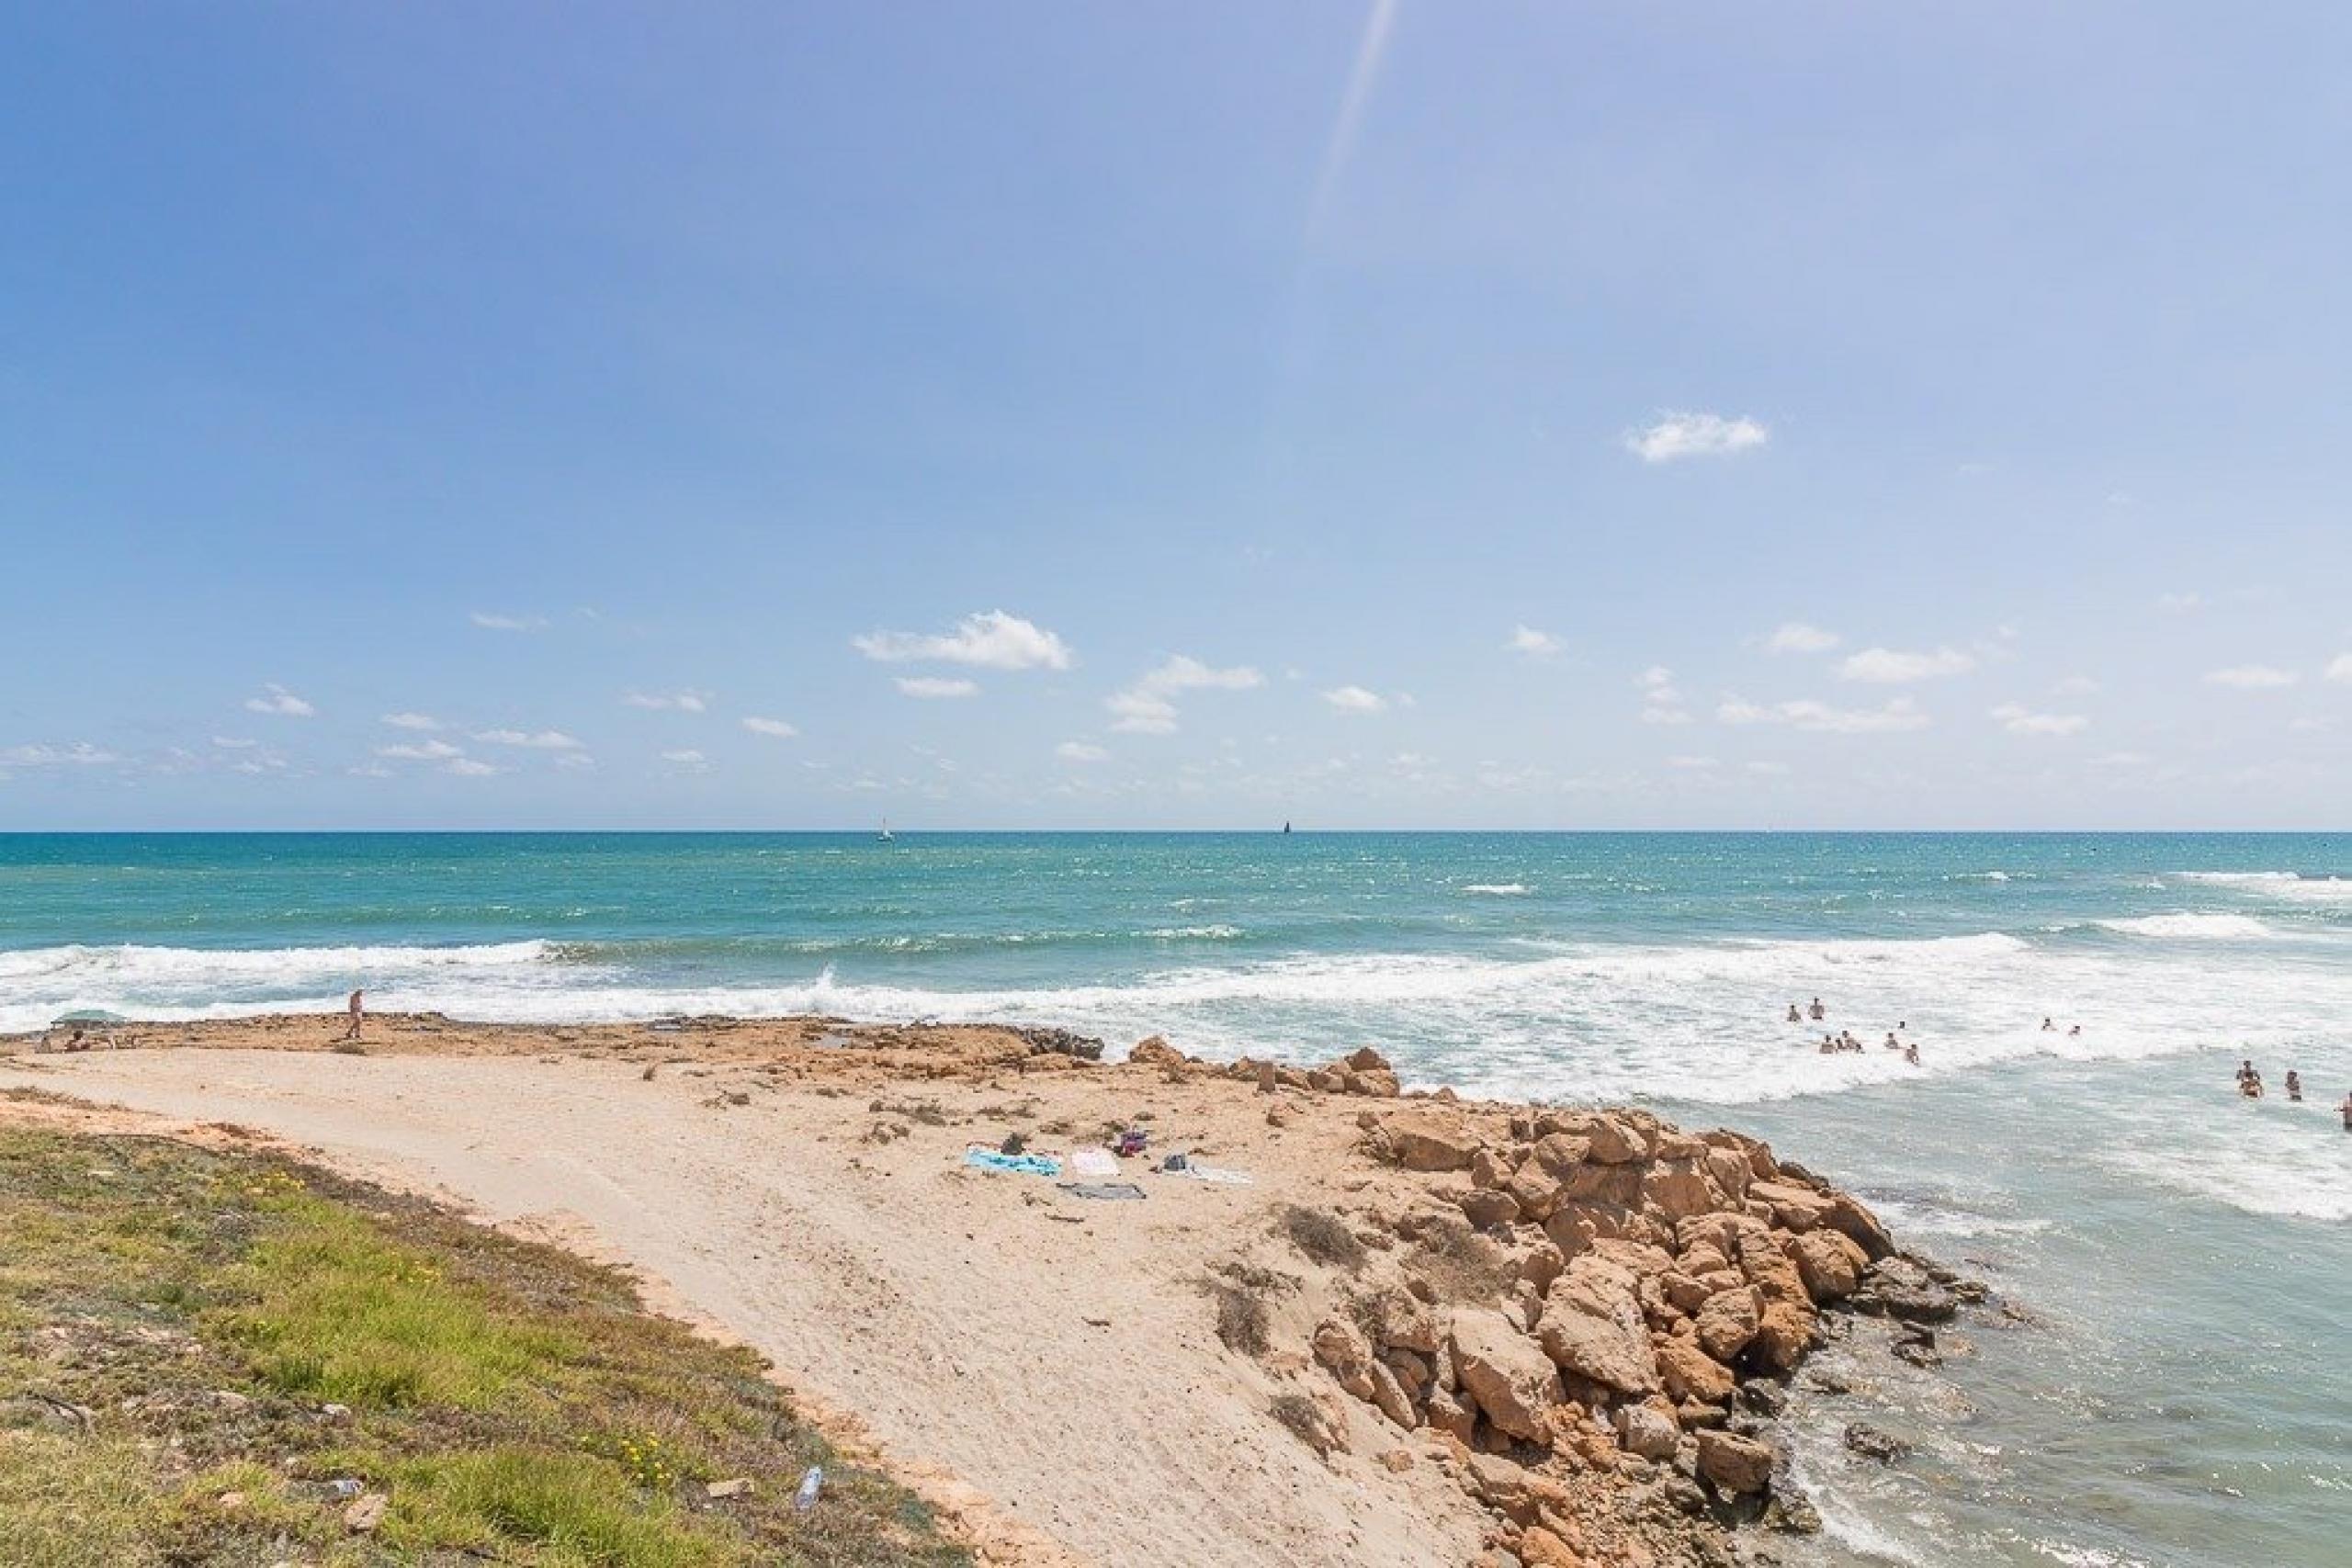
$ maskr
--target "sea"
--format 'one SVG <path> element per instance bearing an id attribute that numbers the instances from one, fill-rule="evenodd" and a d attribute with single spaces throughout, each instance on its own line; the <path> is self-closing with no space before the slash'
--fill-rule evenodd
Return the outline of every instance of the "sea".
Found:
<path id="1" fill-rule="evenodd" d="M 1736 1126 L 1865 1194 L 1904 1240 L 1985 1280 L 2010 1308 L 1947 1332 L 1942 1367 L 1895 1371 L 1859 1363 L 1843 1393 L 1802 1387 L 1792 1419 L 1796 1472 L 1826 1529 L 1773 1546 L 1789 1563 L 2284 1567 L 2352 1564 L 2352 1143 L 2336 1108 L 2352 1089 L 2352 835 L 1251 833 L 1213 834 L 618 834 L 0 836 L 0 1032 L 38 1029 L 74 1010 L 177 1020 L 337 1006 L 357 986 L 378 1010 L 435 1010 L 464 1020 L 572 1021 L 818 1012 L 865 1020 L 992 1020 L 1066 1026 L 1125 1047 L 1155 1033 L 1194 1054 L 1319 1059 L 1371 1043 L 1413 1084 L 1528 1100 L 1641 1102 L 1688 1124 Z M 1859 1419 L 1915 1445 L 1893 1466 L 1858 1458 L 1838 1439 Z M 1823 1029 L 1851 1029 L 1869 1049 L 1821 1055 Z M 2250 1101 L 2233 1084 L 2250 1057 L 2270 1090 Z M 1785 1019 L 1819 997 L 1826 1024 Z"/>

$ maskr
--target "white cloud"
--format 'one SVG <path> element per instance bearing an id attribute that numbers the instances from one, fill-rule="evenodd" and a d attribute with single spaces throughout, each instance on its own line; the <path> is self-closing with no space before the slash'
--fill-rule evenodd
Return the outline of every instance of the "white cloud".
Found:
<path id="1" fill-rule="evenodd" d="M 1114 716 L 1114 730 L 1131 733 L 1170 733 L 1177 728 L 1178 711 L 1172 698 L 1190 690 L 1251 690 L 1263 684 L 1263 678 L 1256 669 L 1247 666 L 1217 668 L 1185 654 L 1173 656 L 1105 700 L 1104 705 Z"/>
<path id="2" fill-rule="evenodd" d="M 1566 644 L 1555 635 L 1523 625 L 1515 626 L 1508 643 L 1510 650 L 1534 658 L 1551 657 L 1564 651 Z"/>
<path id="3" fill-rule="evenodd" d="M 1072 651 L 1055 633 L 1001 610 L 966 616 L 950 633 L 932 634 L 878 631 L 852 638 L 853 647 L 868 659 L 885 662 L 941 661 L 1006 671 L 1039 669 L 1067 670 L 1073 662 Z"/>
<path id="4" fill-rule="evenodd" d="M 119 756 L 85 741 L 63 747 L 39 743 L 23 745 L 0 752 L 0 765 L 37 767 L 110 764 L 120 761 Z"/>
<path id="5" fill-rule="evenodd" d="M 1657 726 L 1679 726 L 1690 723 L 1690 715 L 1683 708 L 1685 699 L 1675 684 L 1672 670 L 1661 665 L 1653 665 L 1634 677 L 1634 684 L 1642 694 L 1644 705 L 1640 716 L 1642 723 Z"/>
<path id="6" fill-rule="evenodd" d="M 933 677 L 903 677 L 895 679 L 895 685 L 902 694 L 918 699 L 959 699 L 976 695 L 980 689 L 977 683 L 967 679 Z"/>
<path id="7" fill-rule="evenodd" d="M 661 760 L 682 771 L 694 772 L 707 772 L 711 765 L 706 755 L 698 750 L 682 749 L 660 752 Z"/>
<path id="8" fill-rule="evenodd" d="M 2204 602 L 2201 594 L 2194 592 L 2169 592 L 2162 594 L 2154 602 L 2156 609 L 2162 613 L 2177 615 L 2192 613 L 2202 608 Z"/>
<path id="9" fill-rule="evenodd" d="M 555 766 L 561 769 L 575 770 L 594 769 L 596 765 L 594 759 L 584 751 L 559 753 L 553 760 Z"/>
<path id="10" fill-rule="evenodd" d="M 442 772 L 463 777 L 486 777 L 498 774 L 505 771 L 498 766 L 471 758 L 458 757 L 444 762 Z"/>
<path id="11" fill-rule="evenodd" d="M 1803 622 L 1791 621 L 1781 624 L 1765 642 L 1766 651 L 1775 654 L 1795 653 L 1805 654 L 1823 652 L 1836 648 L 1842 640 L 1839 635 Z"/>
<path id="12" fill-rule="evenodd" d="M 377 748 L 376 754 L 385 759 L 412 761 L 445 761 L 462 757 L 464 753 L 460 748 L 440 739 L 430 739 L 420 743 L 405 743 Z"/>
<path id="13" fill-rule="evenodd" d="M 2097 680 L 2082 675 L 2073 675 L 2061 680 L 2052 686 L 2053 693 L 2063 695 L 2086 695 L 2098 694 L 2102 688 Z"/>
<path id="14" fill-rule="evenodd" d="M 2352 650 L 2337 655 L 2328 665 L 2324 672 L 2324 679 L 2332 682 L 2352 684 Z"/>
<path id="15" fill-rule="evenodd" d="M 1378 694 L 1359 685 L 1349 684 L 1328 690 L 1321 694 L 1324 701 L 1334 708 L 1343 713 L 1357 715 L 1372 715 L 1385 711 L 1389 701 Z"/>
<path id="16" fill-rule="evenodd" d="M 582 750 L 583 743 L 566 733 L 553 730 L 528 732 L 513 729 L 492 729 L 472 733 L 472 739 L 478 742 L 520 748 L 565 751 Z"/>
<path id="17" fill-rule="evenodd" d="M 1944 646 L 1929 651 L 1905 651 L 1875 647 L 1853 654 L 1840 662 L 1838 671 L 1841 679 L 1871 683 L 1904 683 L 1962 674 L 1975 668 L 1977 659 L 1970 653 Z"/>
<path id="18" fill-rule="evenodd" d="M 664 693 L 648 693 L 633 690 L 625 694 L 621 700 L 625 705 L 642 709 L 677 711 L 699 714 L 706 711 L 711 699 L 711 694 L 690 689 Z"/>
<path id="19" fill-rule="evenodd" d="M 240 750 L 251 749 L 256 746 L 257 742 L 252 739 L 214 736 L 209 743 L 217 749 L 232 750 Z"/>
<path id="20" fill-rule="evenodd" d="M 2000 723 L 2010 734 L 2061 737 L 2075 734 L 2088 727 L 2089 719 L 2083 716 L 2031 712 L 2020 704 L 2007 703 L 1989 709 L 1989 716 Z"/>
<path id="21" fill-rule="evenodd" d="M 473 611 L 469 617 L 472 625 L 479 628 L 509 632 L 534 632 L 546 629 L 550 623 L 544 617 L 537 615 L 516 615 L 480 611 Z"/>
<path id="22" fill-rule="evenodd" d="M 344 771 L 348 776 L 377 779 L 387 779 L 396 776 L 393 771 L 377 762 L 349 766 Z"/>
<path id="23" fill-rule="evenodd" d="M 243 706 L 249 711 L 282 716 L 307 718 L 314 716 L 316 711 L 312 705 L 294 694 L 282 685 L 273 682 L 266 684 L 263 694 L 246 699 Z"/>
<path id="24" fill-rule="evenodd" d="M 1074 740 L 1060 743 L 1056 749 L 1055 756 L 1065 761 L 1080 763 L 1094 763 L 1108 761 L 1110 754 L 1105 749 L 1098 745 Z"/>
<path id="25" fill-rule="evenodd" d="M 1764 446 L 1770 437 L 1767 426 L 1748 416 L 1727 419 L 1716 413 L 1665 411 L 1651 425 L 1625 433 L 1623 446 L 1647 464 L 1659 464 L 1699 457 L 1725 457 Z"/>
<path id="26" fill-rule="evenodd" d="M 741 728 L 752 733 L 779 739 L 793 739 L 799 733 L 794 725 L 779 719 L 755 716 L 747 716 L 741 720 Z"/>
<path id="27" fill-rule="evenodd" d="M 380 716 L 380 722 L 389 727 L 415 731 L 435 731 L 443 728 L 441 721 L 432 716 L 418 712 L 405 711 Z"/>
<path id="28" fill-rule="evenodd" d="M 2256 664 L 2247 664 L 2211 671 L 2203 677 L 2204 684 L 2243 690 L 2272 690 L 2290 687 L 2298 683 L 2299 674 L 2294 671 Z"/>
<path id="29" fill-rule="evenodd" d="M 1849 734 L 1890 733 L 1915 730 L 1927 727 L 1931 720 L 1907 697 L 1897 697 L 1878 709 L 1840 709 L 1815 699 L 1801 699 L 1760 705 L 1732 696 L 1718 706 L 1716 716 L 1720 722 L 1732 725 L 1786 724 L 1804 732 Z"/>

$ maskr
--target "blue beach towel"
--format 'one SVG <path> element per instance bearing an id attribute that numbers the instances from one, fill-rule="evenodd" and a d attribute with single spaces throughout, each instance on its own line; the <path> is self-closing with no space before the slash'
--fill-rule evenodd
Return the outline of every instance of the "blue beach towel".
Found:
<path id="1" fill-rule="evenodd" d="M 972 1148 L 966 1152 L 964 1162 L 967 1166 L 994 1171 L 1035 1175 L 1055 1178 L 1061 1174 L 1061 1163 L 1054 1157 L 1029 1154 L 1007 1155 L 992 1149 Z"/>

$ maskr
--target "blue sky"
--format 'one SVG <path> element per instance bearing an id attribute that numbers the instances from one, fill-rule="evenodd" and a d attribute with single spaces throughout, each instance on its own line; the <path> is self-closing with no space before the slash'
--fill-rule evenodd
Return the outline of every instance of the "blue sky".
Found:
<path id="1" fill-rule="evenodd" d="M 1436 5 L 14 6 L 0 27 L 0 827 L 1125 826 L 2345 826 L 2352 780 L 2352 190 L 2342 6 Z"/>

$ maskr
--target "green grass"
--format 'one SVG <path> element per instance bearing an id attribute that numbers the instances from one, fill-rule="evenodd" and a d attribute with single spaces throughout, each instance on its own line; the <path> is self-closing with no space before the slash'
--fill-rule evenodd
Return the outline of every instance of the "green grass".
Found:
<path id="1" fill-rule="evenodd" d="M 845 1465 L 793 1412 L 750 1352 L 714 1345 L 642 1310 L 625 1279 L 559 1251 L 513 1241 L 434 1209 L 270 1157 L 208 1152 L 164 1139 L 75 1137 L 0 1124 L 0 1562 L 10 1568 L 178 1568 L 184 1564 L 514 1563 L 537 1568 L 720 1568 L 758 1563 L 940 1568 L 971 1560 L 937 1533 L 922 1503 L 882 1476 Z M 351 1534 L 327 1482 L 353 1478 L 388 1505 L 372 1533 Z M 808 1463 L 826 1465 L 827 1492 L 811 1515 L 794 1515 L 789 1494 Z M 752 1476 L 751 1495 L 711 1502 L 704 1481 Z"/>

